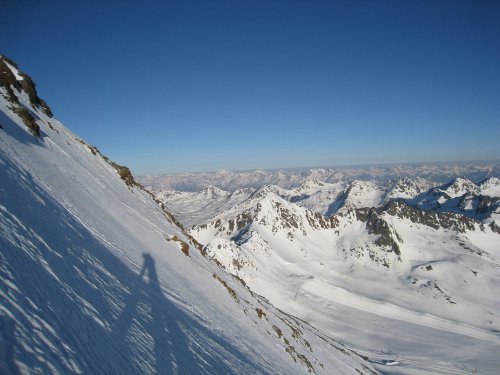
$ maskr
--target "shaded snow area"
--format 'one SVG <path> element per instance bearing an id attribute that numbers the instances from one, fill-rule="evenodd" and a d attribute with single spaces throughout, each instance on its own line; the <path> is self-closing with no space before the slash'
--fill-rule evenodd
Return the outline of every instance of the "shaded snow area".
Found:
<path id="1" fill-rule="evenodd" d="M 15 104 L 4 88 L 0 89 L 0 374 L 225 374 L 368 374 L 377 372 L 372 364 L 323 331 L 275 307 L 264 298 L 247 288 L 243 281 L 227 273 L 221 265 L 202 250 L 148 192 L 131 182 L 124 168 L 113 163 L 31 103 L 25 94 L 12 88 L 20 103 Z M 23 107 L 40 127 L 39 136 L 34 136 L 19 116 L 10 109 L 15 105 Z M 239 205 L 247 193 L 234 199 L 234 204 Z"/>
<path id="2" fill-rule="evenodd" d="M 216 259 L 231 273 L 244 280 L 252 290 L 264 296 L 274 305 L 310 323 L 320 331 L 343 342 L 363 355 L 381 372 L 391 374 L 496 374 L 500 365 L 500 245 L 500 232 L 495 224 L 498 213 L 498 178 L 491 177 L 476 184 L 462 177 L 442 185 L 435 185 L 421 178 L 392 180 L 385 184 L 374 181 L 357 181 L 334 184 L 306 179 L 300 187 L 290 190 L 268 184 L 248 195 L 247 199 L 230 204 L 227 198 L 232 194 L 218 190 L 217 198 L 202 197 L 203 193 L 170 192 L 167 188 L 156 187 L 155 191 L 168 208 L 179 212 L 179 220 L 190 227 L 190 234 L 203 244 L 208 255 Z M 212 207 L 205 217 L 193 215 L 202 211 L 202 207 Z M 220 206 L 221 196 L 226 203 Z"/>

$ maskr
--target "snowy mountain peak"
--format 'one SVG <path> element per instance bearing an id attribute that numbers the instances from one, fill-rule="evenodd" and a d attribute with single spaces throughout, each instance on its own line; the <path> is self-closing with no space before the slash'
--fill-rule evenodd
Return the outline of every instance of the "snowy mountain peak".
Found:
<path id="1" fill-rule="evenodd" d="M 444 185 L 439 189 L 452 198 L 458 197 L 468 193 L 478 194 L 480 190 L 478 186 L 471 181 L 465 178 L 458 177 L 453 180 L 449 183 Z"/>
<path id="2" fill-rule="evenodd" d="M 350 184 L 347 190 L 347 193 L 354 196 L 361 195 L 365 195 L 365 194 L 376 190 L 380 190 L 380 188 L 377 183 L 373 181 L 353 180 Z"/>
<path id="3" fill-rule="evenodd" d="M 268 193 L 265 197 L 258 202 L 255 211 L 255 221 L 271 229 L 275 233 L 280 230 L 293 230 L 295 229 L 304 232 L 304 226 L 299 211 L 300 207 L 294 205 L 273 193 Z"/>
<path id="4" fill-rule="evenodd" d="M 268 195 L 271 194 L 282 195 L 286 195 L 287 191 L 275 185 L 269 184 L 265 184 L 253 193 L 251 197 L 253 199 L 259 199 L 264 198 Z"/>
<path id="5" fill-rule="evenodd" d="M 494 177 L 488 177 L 480 182 L 479 185 L 482 189 L 485 188 L 487 188 L 491 186 L 499 186 L 500 184 L 500 178 Z"/>
<path id="6" fill-rule="evenodd" d="M 403 199 L 410 199 L 428 190 L 431 186 L 430 182 L 422 178 L 417 177 L 415 178 L 403 178 L 396 180 L 391 180 L 388 185 L 387 191 L 385 194 L 384 201 L 386 202 L 392 199 L 402 198 Z"/>
<path id="7" fill-rule="evenodd" d="M 249 188 L 242 188 L 235 190 L 232 194 L 232 196 L 243 196 L 241 195 L 249 196 L 255 192 L 255 189 Z"/>
<path id="8" fill-rule="evenodd" d="M 211 197 L 218 196 L 227 196 L 231 194 L 228 192 L 211 185 L 212 186 L 209 186 L 200 191 L 200 194 Z"/>
<path id="9" fill-rule="evenodd" d="M 345 211 L 356 208 L 369 207 L 374 207 L 379 206 L 382 202 L 384 191 L 375 181 L 369 181 L 355 180 L 350 183 L 348 188 L 341 194 L 337 198 L 330 206 L 328 210 L 327 215 L 333 214 L 339 211 Z"/>
<path id="10" fill-rule="evenodd" d="M 325 183 L 316 179 L 306 179 L 295 191 L 298 193 L 303 192 L 307 192 L 311 190 L 317 190 L 317 189 L 325 186 Z"/>
<path id="11" fill-rule="evenodd" d="M 490 177 L 480 182 L 479 186 L 481 193 L 481 194 L 493 197 L 500 197 L 500 179 L 496 177 Z"/>

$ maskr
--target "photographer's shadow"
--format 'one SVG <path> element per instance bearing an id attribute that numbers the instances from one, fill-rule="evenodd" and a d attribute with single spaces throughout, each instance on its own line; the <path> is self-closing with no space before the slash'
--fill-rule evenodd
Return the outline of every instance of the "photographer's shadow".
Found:
<path id="1" fill-rule="evenodd" d="M 248 367 L 247 359 L 220 338 L 215 335 L 178 308 L 174 303 L 164 296 L 158 277 L 154 258 L 149 253 L 143 253 L 143 265 L 136 282 L 135 288 L 131 292 L 121 313 L 114 325 L 112 334 L 118 340 L 127 341 L 129 332 L 134 329 L 133 325 L 139 325 L 149 336 L 149 342 L 144 342 L 147 346 L 154 347 L 155 374 L 168 374 L 173 373 L 184 374 L 211 373 L 215 374 L 226 373 L 233 373 L 234 369 L 229 368 L 218 356 L 222 348 L 230 351 L 233 358 L 239 360 L 244 367 Z M 129 347 L 139 348 L 138 343 L 130 343 Z M 201 338 L 208 338 L 201 342 Z"/>

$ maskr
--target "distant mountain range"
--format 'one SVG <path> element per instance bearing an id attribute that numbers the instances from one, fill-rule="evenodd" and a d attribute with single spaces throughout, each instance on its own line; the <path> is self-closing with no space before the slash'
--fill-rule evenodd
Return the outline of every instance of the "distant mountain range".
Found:
<path id="1" fill-rule="evenodd" d="M 160 187 L 174 190 L 195 192 L 210 186 L 214 186 L 227 191 L 232 191 L 244 188 L 259 188 L 266 183 L 289 189 L 297 188 L 304 180 L 317 180 L 329 183 L 348 182 L 355 180 L 371 180 L 384 183 L 392 179 L 412 178 L 419 177 L 435 183 L 445 183 L 457 177 L 466 178 L 474 182 L 478 182 L 490 176 L 500 176 L 500 161 L 483 162 L 427 163 L 413 164 L 345 167 L 293 169 L 239 171 L 232 171 L 222 170 L 214 172 L 187 173 L 140 176 L 137 180 L 146 187 Z"/>

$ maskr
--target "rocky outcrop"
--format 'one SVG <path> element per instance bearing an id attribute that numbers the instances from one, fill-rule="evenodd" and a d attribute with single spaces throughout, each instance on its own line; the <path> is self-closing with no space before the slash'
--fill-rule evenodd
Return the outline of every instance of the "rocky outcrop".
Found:
<path id="1" fill-rule="evenodd" d="M 378 209 L 381 212 L 385 212 L 390 215 L 410 220 L 414 223 L 422 224 L 431 227 L 435 229 L 442 228 L 454 230 L 463 234 L 466 230 L 474 230 L 478 226 L 482 226 L 480 222 L 471 218 L 461 215 L 445 212 L 439 212 L 419 209 L 409 206 L 405 202 L 398 200 L 390 202 L 383 207 Z"/>
<path id="2" fill-rule="evenodd" d="M 52 117 L 53 115 L 51 110 L 45 101 L 38 96 L 36 88 L 36 85 L 30 76 L 20 71 L 16 63 L 4 56 L 0 56 L 0 86 L 5 88 L 7 92 L 9 102 L 19 105 L 19 101 L 15 92 L 14 89 L 19 92 L 24 91 L 28 96 L 31 104 L 34 109 L 39 109 L 44 112 L 47 116 Z M 18 70 L 18 74 L 23 79 L 18 79 L 12 70 L 9 65 Z"/>
<path id="3" fill-rule="evenodd" d="M 399 244 L 404 242 L 394 228 L 383 219 L 375 208 L 370 208 L 368 209 L 359 209 L 355 210 L 356 218 L 361 221 L 366 222 L 366 226 L 368 233 L 373 234 L 378 236 L 374 243 L 379 246 L 393 252 L 399 256 L 401 256 L 401 252 Z"/>
<path id="4" fill-rule="evenodd" d="M 500 198 L 498 197 L 493 197 L 484 195 L 480 195 L 478 196 L 477 197 L 477 201 L 476 214 L 483 216 L 486 216 L 490 214 L 496 210 L 500 207 Z"/>

